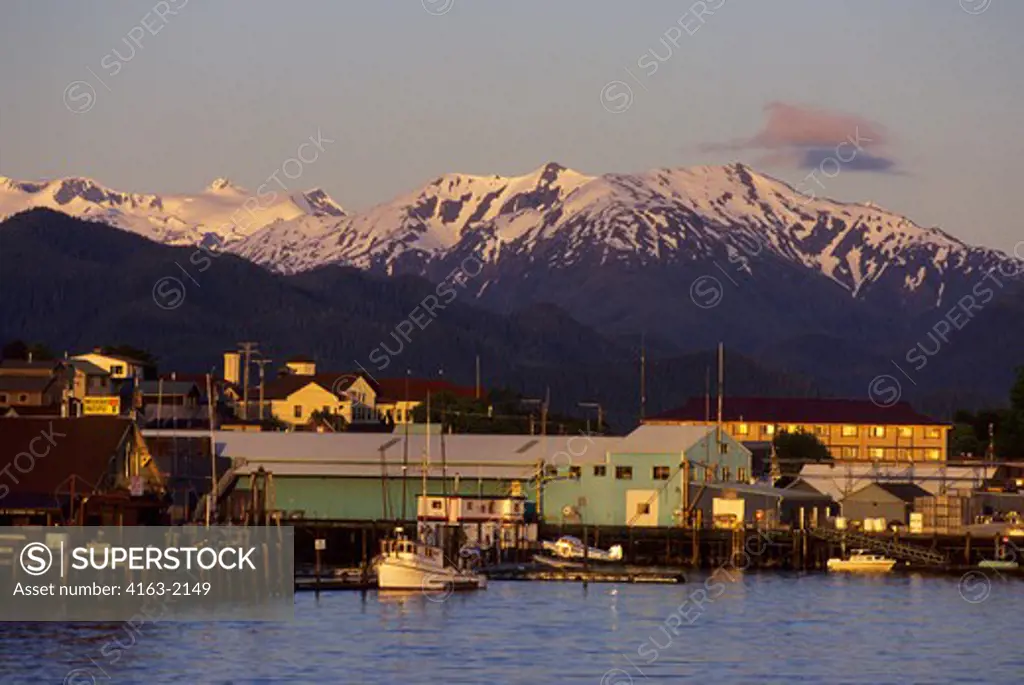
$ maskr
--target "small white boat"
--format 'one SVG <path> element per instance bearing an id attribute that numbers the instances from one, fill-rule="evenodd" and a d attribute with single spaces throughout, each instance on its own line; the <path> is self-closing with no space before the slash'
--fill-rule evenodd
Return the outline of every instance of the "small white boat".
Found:
<path id="1" fill-rule="evenodd" d="M 585 546 L 578 538 L 571 536 L 563 536 L 555 542 L 542 541 L 543 549 L 562 559 L 581 560 L 585 558 L 589 561 L 604 562 L 614 562 L 621 561 L 623 557 L 623 551 L 621 545 L 614 545 L 607 551 L 598 548 Z"/>
<path id="2" fill-rule="evenodd" d="M 399 527 L 396 531 L 396 537 L 383 541 L 381 554 L 375 559 L 379 590 L 416 590 L 446 594 L 456 590 L 486 589 L 486 577 L 451 565 L 446 565 L 442 549 L 409 540 Z"/>
<path id="3" fill-rule="evenodd" d="M 831 558 L 827 561 L 827 570 L 832 571 L 859 572 L 888 572 L 895 566 L 896 561 L 881 555 L 871 553 L 866 550 L 852 550 L 847 559 Z"/>

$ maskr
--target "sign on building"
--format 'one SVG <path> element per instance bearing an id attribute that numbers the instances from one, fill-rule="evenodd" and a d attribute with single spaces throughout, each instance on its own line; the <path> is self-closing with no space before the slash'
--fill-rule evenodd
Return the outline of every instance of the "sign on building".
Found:
<path id="1" fill-rule="evenodd" d="M 84 415 L 118 415 L 120 412 L 120 397 L 116 396 L 85 396 L 82 401 L 82 410 Z"/>

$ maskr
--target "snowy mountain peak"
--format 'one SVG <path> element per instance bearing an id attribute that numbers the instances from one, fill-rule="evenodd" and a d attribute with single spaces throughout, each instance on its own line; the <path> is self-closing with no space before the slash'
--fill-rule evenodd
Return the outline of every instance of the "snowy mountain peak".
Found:
<path id="1" fill-rule="evenodd" d="M 244 192 L 244 189 L 234 184 L 227 178 L 219 177 L 214 180 L 207 186 L 205 190 L 212 193 L 223 192 Z"/>
<path id="2" fill-rule="evenodd" d="M 294 198 L 299 204 L 305 203 L 308 213 L 313 216 L 323 216 L 340 217 L 345 216 L 346 213 L 340 204 L 334 201 L 325 191 L 320 188 L 314 188 L 300 194 Z"/>

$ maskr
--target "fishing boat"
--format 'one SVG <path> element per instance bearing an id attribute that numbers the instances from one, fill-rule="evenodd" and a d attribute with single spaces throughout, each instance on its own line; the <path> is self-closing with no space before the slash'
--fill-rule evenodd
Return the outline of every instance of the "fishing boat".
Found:
<path id="1" fill-rule="evenodd" d="M 486 589 L 486 578 L 469 570 L 446 564 L 442 549 L 407 539 L 401 528 L 397 528 L 394 537 L 383 541 L 380 554 L 375 562 L 379 590 L 417 590 L 446 593 L 457 590 Z"/>
<path id="2" fill-rule="evenodd" d="M 832 571 L 857 572 L 889 572 L 895 566 L 896 561 L 881 555 L 871 553 L 866 550 L 852 550 L 847 559 L 831 558 L 827 561 L 827 570 Z"/>
<path id="3" fill-rule="evenodd" d="M 553 542 L 546 541 L 542 542 L 542 548 L 556 558 L 535 555 L 535 560 L 552 565 L 565 565 L 565 562 L 580 562 L 585 560 L 589 562 L 622 562 L 623 552 L 621 545 L 614 545 L 606 551 L 598 548 L 585 546 L 578 538 L 571 536 L 564 536 Z"/>

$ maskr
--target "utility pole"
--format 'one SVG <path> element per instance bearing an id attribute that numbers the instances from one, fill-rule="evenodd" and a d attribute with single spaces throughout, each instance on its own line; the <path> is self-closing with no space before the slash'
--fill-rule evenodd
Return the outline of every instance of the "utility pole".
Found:
<path id="1" fill-rule="evenodd" d="M 258 412 L 259 420 L 262 422 L 264 418 L 264 396 L 265 366 L 273 361 L 267 358 L 261 358 L 254 361 L 259 366 L 259 408 Z"/>
<path id="2" fill-rule="evenodd" d="M 409 422 L 410 422 L 409 411 L 409 380 L 410 370 L 407 368 L 405 380 L 405 404 L 403 412 L 404 430 L 402 473 L 402 522 L 406 521 L 407 480 L 408 458 Z"/>
<path id="3" fill-rule="evenodd" d="M 479 400 L 481 393 L 481 383 L 480 360 L 480 356 L 478 353 L 476 356 L 476 374 L 475 395 L 475 399 Z"/>
<path id="4" fill-rule="evenodd" d="M 244 356 L 243 379 L 243 420 L 248 420 L 249 388 L 250 361 L 253 352 L 258 352 L 258 342 L 247 341 L 237 343 L 241 352 Z"/>
<path id="5" fill-rule="evenodd" d="M 211 374 L 206 374 L 206 382 L 208 405 L 209 429 L 209 434 L 211 458 L 211 487 L 207 506 L 205 514 L 205 524 L 208 529 L 210 526 L 212 512 L 216 506 L 217 488 L 216 461 L 216 446 L 214 430 L 214 416 Z"/>
<path id="6" fill-rule="evenodd" d="M 723 404 L 724 380 L 724 344 L 720 342 L 718 348 L 718 394 L 717 417 L 717 440 L 719 444 L 719 452 L 721 453 L 722 438 Z"/>
<path id="7" fill-rule="evenodd" d="M 640 422 L 642 423 L 645 417 L 646 399 L 646 389 L 645 378 L 646 364 L 645 341 L 645 336 L 643 333 L 641 337 L 640 362 Z"/>

